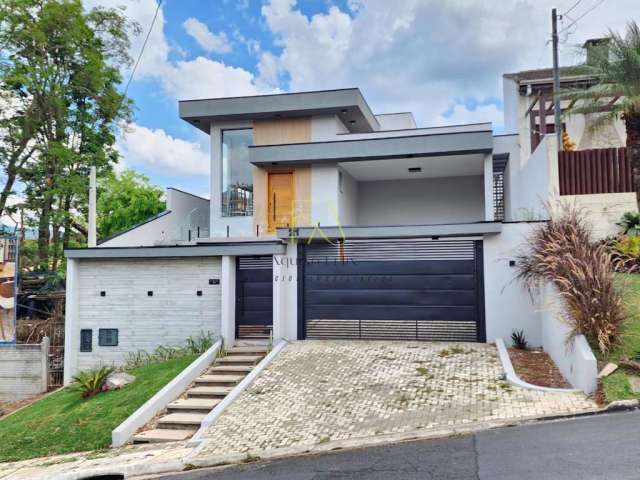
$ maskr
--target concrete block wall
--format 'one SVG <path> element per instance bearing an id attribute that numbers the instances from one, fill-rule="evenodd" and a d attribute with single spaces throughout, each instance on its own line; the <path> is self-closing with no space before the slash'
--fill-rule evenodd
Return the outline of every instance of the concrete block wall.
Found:
<path id="1" fill-rule="evenodd" d="M 103 365 L 120 365 L 124 363 L 128 354 L 140 350 L 151 351 L 161 345 L 181 346 L 188 337 L 197 335 L 202 331 L 217 336 L 221 334 L 221 257 L 163 258 L 117 259 L 92 259 L 70 260 L 67 272 L 67 298 L 65 364 L 65 384 L 79 371 Z M 101 328 L 118 329 L 118 346 L 99 346 L 99 332 Z M 80 352 L 80 333 L 82 329 L 92 329 L 92 348 L 90 352 Z"/>
<path id="2" fill-rule="evenodd" d="M 0 401 L 16 401 L 31 397 L 46 392 L 48 380 L 48 350 L 49 342 L 46 337 L 41 344 L 28 344 L 0 345 Z"/>

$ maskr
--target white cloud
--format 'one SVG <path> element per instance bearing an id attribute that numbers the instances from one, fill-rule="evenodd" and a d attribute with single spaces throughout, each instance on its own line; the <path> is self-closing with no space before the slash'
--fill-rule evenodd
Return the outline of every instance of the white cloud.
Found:
<path id="1" fill-rule="evenodd" d="M 457 104 L 453 108 L 450 114 L 446 116 L 442 115 L 439 123 L 455 125 L 462 124 L 492 122 L 494 127 L 502 127 L 504 123 L 503 120 L 503 112 L 497 108 L 496 104 L 491 104 L 479 106 L 473 109 L 468 109 L 465 105 Z"/>
<path id="2" fill-rule="evenodd" d="M 483 101 L 502 98 L 502 73 L 551 65 L 550 47 L 544 45 L 550 37 L 550 9 L 555 0 L 507 0 L 498 4 L 484 0 L 468 0 L 464 2 L 443 2 L 439 0 L 406 0 L 391 2 L 387 0 L 349 0 L 346 12 L 333 5 L 326 12 L 308 16 L 303 14 L 294 0 L 272 0 L 262 7 L 262 13 L 281 50 L 278 56 L 280 69 L 290 78 L 291 91 L 359 86 L 376 112 L 414 110 L 419 124 L 425 125 L 449 123 L 442 115 L 461 95 Z M 637 9 L 637 0 L 616 0 L 616 9 L 604 5 L 580 20 L 578 29 L 567 40 L 561 51 L 563 64 L 573 64 L 577 60 L 575 46 L 588 38 L 605 34 L 608 26 L 619 30 L 629 18 L 629 12 Z M 594 3 L 584 2 L 573 14 L 577 16 Z"/>
<path id="3" fill-rule="evenodd" d="M 270 52 L 267 51 L 262 53 L 258 64 L 259 80 L 272 87 L 277 88 L 280 78 L 281 68 L 279 59 Z"/>
<path id="4" fill-rule="evenodd" d="M 214 52 L 221 54 L 231 52 L 231 44 L 224 32 L 218 34 L 211 32 L 205 24 L 190 16 L 183 24 L 183 27 L 187 33 L 196 41 L 201 48 L 210 53 Z"/>
<path id="5" fill-rule="evenodd" d="M 209 156 L 205 149 L 197 142 L 192 142 L 173 137 L 161 129 L 151 129 L 134 124 L 127 126 L 126 133 L 118 141 L 117 147 L 124 158 L 124 162 L 127 167 L 148 167 L 177 175 L 208 175 L 210 162 Z"/>
<path id="6" fill-rule="evenodd" d="M 161 6 L 147 45 L 135 75 L 135 80 L 148 79 L 158 81 L 168 95 L 174 99 L 191 99 L 268 93 L 262 82 L 258 82 L 252 73 L 242 68 L 230 66 L 224 63 L 199 56 L 191 60 L 171 61 L 169 55 L 172 50 L 164 32 L 165 19 L 163 8 Z M 151 24 L 157 5 L 156 0 L 129 0 L 124 11 L 126 16 L 139 23 L 144 33 L 134 39 L 130 51 L 132 58 L 138 57 L 147 30 Z M 107 7 L 117 7 L 122 5 L 122 0 L 83 0 L 87 9 L 97 5 Z"/>

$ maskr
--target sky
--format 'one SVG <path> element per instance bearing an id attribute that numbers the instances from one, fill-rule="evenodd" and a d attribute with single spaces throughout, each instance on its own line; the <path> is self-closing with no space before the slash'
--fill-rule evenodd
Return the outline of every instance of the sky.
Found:
<path id="1" fill-rule="evenodd" d="M 163 0 L 155 23 L 127 93 L 135 105 L 134 118 L 119 137 L 117 146 L 122 156 L 119 168 L 131 168 L 143 173 L 159 186 L 179 188 L 209 198 L 209 136 L 178 118 L 178 100 L 353 87 L 359 87 L 375 113 L 412 111 L 420 127 L 491 121 L 495 132 L 503 131 L 502 73 L 551 66 L 551 8 L 555 6 L 560 14 L 560 65 L 571 65 L 582 61 L 581 45 L 586 39 L 604 36 L 609 30 L 623 31 L 628 20 L 640 21 L 640 0 L 228 0 Z M 156 10 L 156 0 L 84 0 L 85 7 L 102 6 L 124 8 L 125 15 L 139 24 L 143 33 L 132 39 L 131 56 L 137 59 Z M 130 76 L 131 67 L 121 69 L 126 81 Z"/>

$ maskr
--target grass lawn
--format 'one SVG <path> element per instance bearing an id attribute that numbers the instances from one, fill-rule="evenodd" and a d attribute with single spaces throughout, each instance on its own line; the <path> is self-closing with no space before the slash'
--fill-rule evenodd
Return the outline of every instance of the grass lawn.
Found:
<path id="1" fill-rule="evenodd" d="M 640 274 L 618 274 L 618 279 L 625 292 L 624 298 L 625 304 L 629 317 L 623 328 L 621 338 L 621 345 L 613 351 L 608 357 L 609 360 L 615 363 L 622 357 L 628 357 L 633 359 L 636 354 L 640 353 Z M 640 394 L 634 394 L 631 389 L 626 374 L 623 369 L 619 368 L 616 372 L 603 380 L 604 391 L 608 402 L 616 400 L 640 398 Z"/>
<path id="2" fill-rule="evenodd" d="M 136 376 L 135 381 L 119 390 L 100 393 L 92 398 L 82 399 L 78 390 L 73 386 L 65 388 L 0 421 L 0 462 L 13 461 L 51 455 L 108 448 L 111 442 L 111 432 L 116 427 L 195 359 L 197 355 L 190 355 L 138 368 L 129 372 Z"/>

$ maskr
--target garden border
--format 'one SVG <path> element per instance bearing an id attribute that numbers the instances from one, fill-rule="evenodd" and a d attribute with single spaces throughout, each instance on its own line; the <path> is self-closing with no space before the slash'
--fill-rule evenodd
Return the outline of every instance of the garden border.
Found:
<path id="1" fill-rule="evenodd" d="M 508 383 L 515 386 L 530 390 L 560 393 L 583 393 L 582 389 L 573 389 L 575 388 L 568 389 L 545 387 L 534 385 L 524 381 L 518 377 L 512 364 L 504 340 L 501 338 L 496 338 L 495 342 L 499 355 L 500 360 Z"/>

